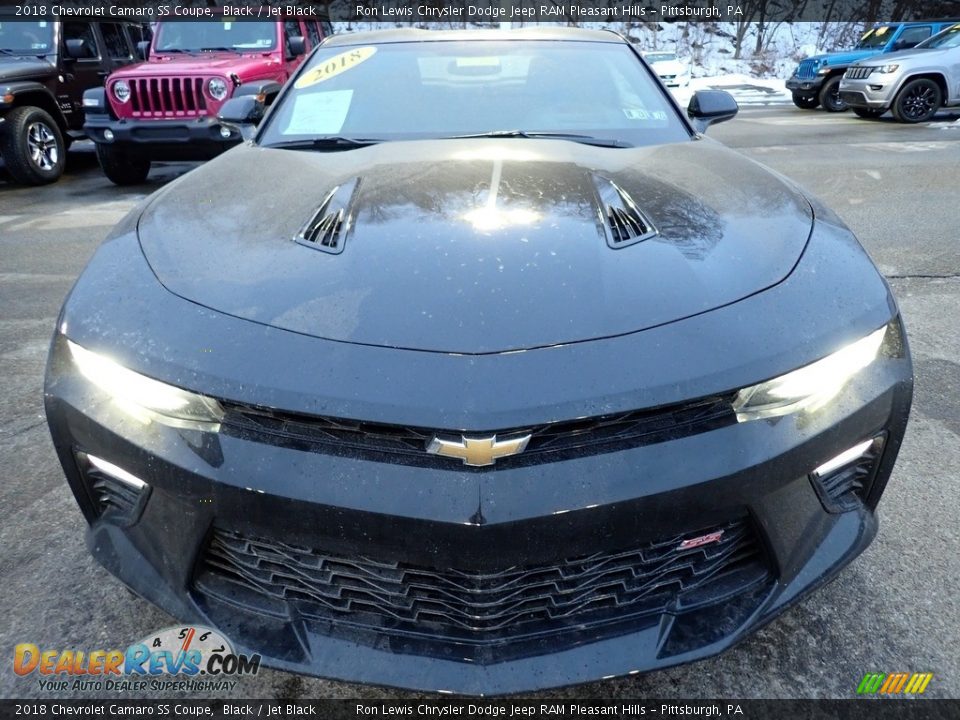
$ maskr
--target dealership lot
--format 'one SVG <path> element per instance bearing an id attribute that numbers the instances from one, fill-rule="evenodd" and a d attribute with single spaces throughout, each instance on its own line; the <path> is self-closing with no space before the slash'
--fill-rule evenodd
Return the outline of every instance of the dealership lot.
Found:
<path id="1" fill-rule="evenodd" d="M 904 314 L 918 374 L 914 410 L 899 462 L 880 508 L 881 531 L 871 548 L 835 581 L 727 654 L 692 666 L 543 694 L 550 697 L 851 697 L 865 672 L 934 672 L 927 696 L 960 697 L 960 613 L 954 595 L 960 572 L 960 531 L 958 527 L 960 459 L 960 228 L 956 169 L 960 163 L 960 118 L 946 113 L 930 126 L 914 126 L 780 107 L 743 110 L 735 121 L 712 129 L 710 134 L 792 178 L 828 202 L 854 230 L 892 284 Z M 21 189 L 0 178 L 0 452 L 5 471 L 0 490 L 0 604 L 7 620 L 0 628 L 0 697 L 47 697 L 35 680 L 15 677 L 10 661 L 14 644 L 30 641 L 45 649 L 120 649 L 173 620 L 125 592 L 119 583 L 92 562 L 82 542 L 83 523 L 57 464 L 42 415 L 42 367 L 57 311 L 72 282 L 113 223 L 150 191 L 190 168 L 187 164 L 157 167 L 146 187 L 131 190 L 113 186 L 99 171 L 89 147 L 71 151 L 66 177 L 54 186 Z M 397 693 L 265 671 L 217 697 L 389 697 Z"/>

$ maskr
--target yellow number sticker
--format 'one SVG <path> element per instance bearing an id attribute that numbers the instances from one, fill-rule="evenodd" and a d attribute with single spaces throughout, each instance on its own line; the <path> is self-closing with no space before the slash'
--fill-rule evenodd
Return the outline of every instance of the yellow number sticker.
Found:
<path id="1" fill-rule="evenodd" d="M 296 81 L 294 87 L 299 90 L 327 80 L 344 72 L 367 60 L 376 53 L 376 47 L 361 47 L 344 52 L 327 59 L 308 71 Z"/>

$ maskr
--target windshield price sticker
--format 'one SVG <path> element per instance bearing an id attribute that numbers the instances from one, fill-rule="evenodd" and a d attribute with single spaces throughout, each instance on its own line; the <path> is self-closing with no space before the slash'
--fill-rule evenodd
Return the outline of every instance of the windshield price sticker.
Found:
<path id="1" fill-rule="evenodd" d="M 296 81 L 294 88 L 299 89 L 306 88 L 334 77 L 366 61 L 376 53 L 376 47 L 363 47 L 350 50 L 332 57 L 308 71 Z"/>

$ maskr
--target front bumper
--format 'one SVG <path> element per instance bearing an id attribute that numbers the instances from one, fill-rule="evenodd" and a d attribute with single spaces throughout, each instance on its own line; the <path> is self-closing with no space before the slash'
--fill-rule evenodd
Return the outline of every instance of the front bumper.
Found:
<path id="1" fill-rule="evenodd" d="M 839 87 L 840 96 L 849 106 L 873 109 L 889 109 L 894 99 L 897 83 L 893 76 L 874 73 L 867 78 L 855 80 L 844 78 Z"/>
<path id="2" fill-rule="evenodd" d="M 877 530 L 875 509 L 894 464 L 906 424 L 913 384 L 909 354 L 878 360 L 861 372 L 832 404 L 808 417 L 720 424 L 695 432 L 549 462 L 501 464 L 483 469 L 392 462 L 291 437 L 270 438 L 224 426 L 217 433 L 140 424 L 77 373 L 58 334 L 51 352 L 45 389 L 48 423 L 69 483 L 89 523 L 88 544 L 96 559 L 135 591 L 184 621 L 216 626 L 243 652 L 260 652 L 266 665 L 324 677 L 436 691 L 499 695 L 657 669 L 709 656 L 730 647 L 839 571 L 867 546 Z M 170 294 L 155 282 L 132 233 L 104 244 L 69 298 L 59 328 L 78 343 L 150 376 L 170 378 L 219 398 L 292 412 L 439 428 L 492 429 L 648 407 L 738 387 L 813 359 L 798 357 L 796 337 L 820 347 L 830 332 L 814 313 L 798 313 L 788 339 L 781 331 L 784 311 L 816 290 L 830 298 L 842 335 L 875 329 L 897 311 L 887 289 L 848 234 L 823 224 L 791 281 L 736 305 L 630 337 L 499 356 L 455 356 L 328 343 L 215 313 Z M 872 437 L 881 439 L 861 478 L 863 487 L 838 504 L 809 473 L 827 460 Z M 95 455 L 143 480 L 148 488 L 125 501 L 84 464 L 84 453 Z M 597 604 L 555 615 L 527 585 L 532 574 L 548 577 L 547 602 L 570 609 L 570 596 Z M 492 609 L 476 596 L 515 613 L 507 628 L 492 627 Z M 699 540 L 720 528 L 718 541 L 681 551 L 680 543 Z M 712 354 L 685 346 L 710 338 Z M 473 611 L 474 629 L 451 626 Z M 318 572 L 338 567 L 338 585 Z M 743 347 L 758 347 L 749 360 L 735 355 Z M 725 557 L 731 536 L 745 541 Z M 285 349 L 268 357 L 250 347 Z M 411 624 L 410 608 L 424 610 Z"/>
<path id="3" fill-rule="evenodd" d="M 816 75 L 810 78 L 800 78 L 793 76 L 787 79 L 785 84 L 787 88 L 796 94 L 812 96 L 818 94 L 827 76 Z"/>
<path id="4" fill-rule="evenodd" d="M 241 135 L 237 130 L 228 128 L 231 136 L 225 138 L 221 133 L 223 125 L 212 117 L 143 120 L 137 119 L 116 119 L 107 114 L 87 112 L 84 128 L 87 136 L 96 143 L 123 147 L 125 151 L 154 160 L 203 160 L 210 159 L 242 141 Z M 109 130 L 113 135 L 113 140 L 108 140 L 104 133 Z"/>

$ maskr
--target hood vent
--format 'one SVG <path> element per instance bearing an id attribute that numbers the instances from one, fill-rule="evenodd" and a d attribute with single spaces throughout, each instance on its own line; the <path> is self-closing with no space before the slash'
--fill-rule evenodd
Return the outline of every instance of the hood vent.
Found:
<path id="1" fill-rule="evenodd" d="M 632 245 L 656 236 L 658 232 L 649 219 L 644 215 L 628 193 L 613 182 L 605 178 L 594 176 L 594 182 L 600 201 L 600 221 L 604 228 L 608 246 L 614 249 L 618 249 Z"/>
<path id="2" fill-rule="evenodd" d="M 351 202 L 359 183 L 359 177 L 354 179 L 333 188 L 326 196 L 315 213 L 296 235 L 295 240 L 299 243 L 332 254 L 342 253 L 346 238 L 352 226 Z"/>

